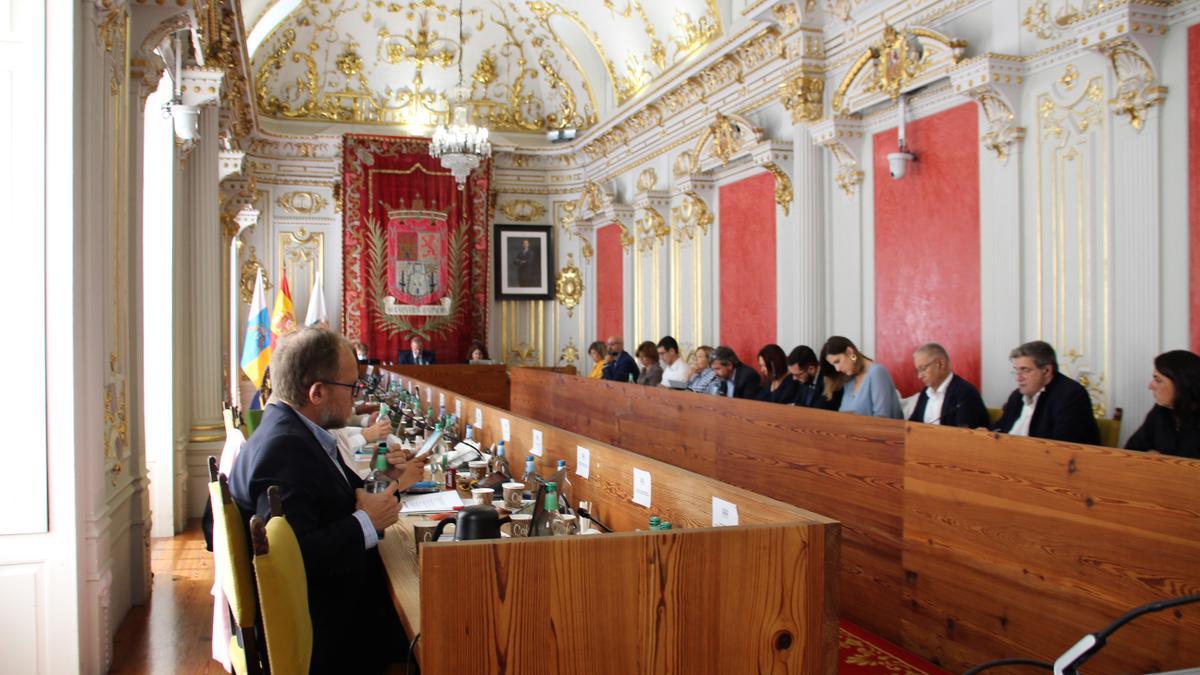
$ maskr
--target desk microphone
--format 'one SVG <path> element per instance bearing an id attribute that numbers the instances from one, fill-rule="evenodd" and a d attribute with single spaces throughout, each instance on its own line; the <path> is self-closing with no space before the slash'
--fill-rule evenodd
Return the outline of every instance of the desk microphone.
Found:
<path id="1" fill-rule="evenodd" d="M 942 411 L 938 418 L 937 418 L 929 424 L 941 424 L 942 420 L 962 406 L 967 399 L 963 399 L 948 409 Z"/>

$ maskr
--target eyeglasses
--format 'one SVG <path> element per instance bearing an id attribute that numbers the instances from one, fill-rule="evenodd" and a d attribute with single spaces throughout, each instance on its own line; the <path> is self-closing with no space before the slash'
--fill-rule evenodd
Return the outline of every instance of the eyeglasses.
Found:
<path id="1" fill-rule="evenodd" d="M 352 398 L 356 398 L 364 391 L 364 383 L 357 381 L 351 384 L 338 382 L 329 380 L 321 380 L 320 382 L 324 384 L 346 387 L 351 389 Z"/>
<path id="2" fill-rule="evenodd" d="M 935 359 L 934 361 L 929 361 L 924 364 L 914 367 L 918 373 L 923 373 L 931 366 L 937 361 Z"/>

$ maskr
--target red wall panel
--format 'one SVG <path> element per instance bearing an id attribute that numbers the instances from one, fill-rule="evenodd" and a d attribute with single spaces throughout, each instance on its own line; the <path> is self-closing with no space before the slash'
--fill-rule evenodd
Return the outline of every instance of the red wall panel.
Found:
<path id="1" fill-rule="evenodd" d="M 756 366 L 758 351 L 765 345 L 777 340 L 775 203 L 774 198 L 775 178 L 769 173 L 764 173 L 719 187 L 720 251 L 720 342 L 733 348 L 741 359 L 749 365 Z"/>
<path id="2" fill-rule="evenodd" d="M 902 180 L 892 180 L 886 154 L 897 151 L 897 134 L 894 129 L 874 135 L 876 332 L 876 359 L 888 367 L 902 395 L 910 395 L 922 387 L 913 369 L 912 351 L 925 342 L 939 342 L 949 351 L 955 373 L 979 386 L 981 338 L 980 330 L 979 139 L 977 106 L 971 102 L 907 124 L 907 146 L 917 157 Z"/>
<path id="3" fill-rule="evenodd" d="M 1191 351 L 1200 353 L 1200 23 L 1188 28 L 1188 95 L 1189 157 L 1188 192 L 1190 239 L 1189 254 L 1190 318 Z"/>
<path id="4" fill-rule="evenodd" d="M 597 321 L 598 339 L 605 340 L 611 336 L 623 336 L 623 253 L 620 241 L 620 229 L 618 225 L 612 224 L 598 229 L 596 236 L 596 251 L 597 271 L 596 275 L 597 295 Z"/>

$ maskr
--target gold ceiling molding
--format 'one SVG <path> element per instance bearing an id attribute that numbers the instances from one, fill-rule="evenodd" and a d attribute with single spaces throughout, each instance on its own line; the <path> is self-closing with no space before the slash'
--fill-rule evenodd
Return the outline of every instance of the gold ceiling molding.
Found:
<path id="1" fill-rule="evenodd" d="M 835 114 L 847 114 L 873 102 L 879 96 L 895 99 L 919 77 L 925 75 L 936 75 L 936 70 L 958 63 L 965 53 L 966 41 L 951 39 L 941 33 L 925 28 L 911 28 L 899 30 L 885 23 L 880 41 L 869 47 L 860 55 L 841 82 L 833 97 L 832 107 Z M 858 85 L 855 104 L 851 105 L 846 99 L 856 84 Z"/>
<path id="2" fill-rule="evenodd" d="M 555 284 L 555 300 L 566 309 L 570 319 L 573 315 L 573 310 L 579 303 L 583 295 L 584 287 L 582 274 L 579 268 L 574 265 L 573 254 L 567 253 L 567 264 L 557 272 Z"/>
<path id="3" fill-rule="evenodd" d="M 773 162 L 767 162 L 761 166 L 773 175 L 775 179 L 775 184 L 774 195 L 776 203 L 783 209 L 785 218 L 790 214 L 790 206 L 794 196 L 792 183 L 790 177 L 778 165 Z"/>
<path id="4" fill-rule="evenodd" d="M 545 206 L 541 203 L 536 201 L 524 199 L 509 200 L 497 208 L 505 217 L 513 222 L 524 223 L 530 223 L 538 221 L 545 215 L 546 211 Z"/>
<path id="5" fill-rule="evenodd" d="M 671 219 L 676 241 L 681 242 L 685 236 L 689 240 L 693 240 L 708 234 L 709 227 L 714 223 L 714 218 L 706 202 L 694 191 L 686 191 L 682 202 L 671 208 Z"/>
<path id="6" fill-rule="evenodd" d="M 823 112 L 825 79 L 821 73 L 802 69 L 791 73 L 779 87 L 780 99 L 784 107 L 790 113 L 793 124 L 816 122 L 822 118 Z"/>
<path id="7" fill-rule="evenodd" d="M 325 197 L 313 191 L 289 191 L 279 195 L 275 204 L 284 211 L 291 214 L 310 215 L 323 211 L 329 203 Z"/>
<path id="8" fill-rule="evenodd" d="M 668 91 L 639 111 L 583 146 L 583 152 L 591 160 L 601 158 L 621 149 L 636 135 L 650 128 L 663 125 L 669 117 L 688 109 L 731 83 L 739 81 L 765 64 L 784 57 L 783 42 L 776 27 L 768 27 L 742 45 Z"/>

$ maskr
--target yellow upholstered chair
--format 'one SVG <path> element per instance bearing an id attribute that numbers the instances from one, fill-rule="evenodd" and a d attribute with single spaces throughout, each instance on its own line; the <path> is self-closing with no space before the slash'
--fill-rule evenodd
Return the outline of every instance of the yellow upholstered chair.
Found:
<path id="1" fill-rule="evenodd" d="M 251 580 L 251 562 L 245 525 L 239 509 L 230 494 L 227 478 L 219 473 L 217 459 L 209 456 L 210 495 L 213 517 L 214 559 L 224 594 L 228 602 L 234 624 L 234 630 L 229 649 L 235 672 L 239 675 L 256 675 L 261 672 L 255 623 L 257 606 L 254 586 Z"/>
<path id="2" fill-rule="evenodd" d="M 271 518 L 265 522 L 257 514 L 251 518 L 250 525 L 255 555 L 254 562 L 268 656 L 272 671 L 276 673 L 308 673 L 310 667 L 312 644 L 312 624 L 309 611 L 306 573 L 297 538 L 281 511 L 281 501 L 277 487 L 272 486 L 267 490 L 271 508 Z"/>
<path id="3" fill-rule="evenodd" d="M 1116 448 L 1120 447 L 1120 442 L 1121 422 L 1123 415 L 1123 408 L 1116 407 L 1112 419 L 1097 418 L 1097 423 L 1099 431 L 1100 445 L 1108 447 Z"/>
<path id="4" fill-rule="evenodd" d="M 987 410 L 989 422 L 989 428 L 995 428 L 995 427 L 1003 415 L 1003 408 L 988 408 Z"/>

